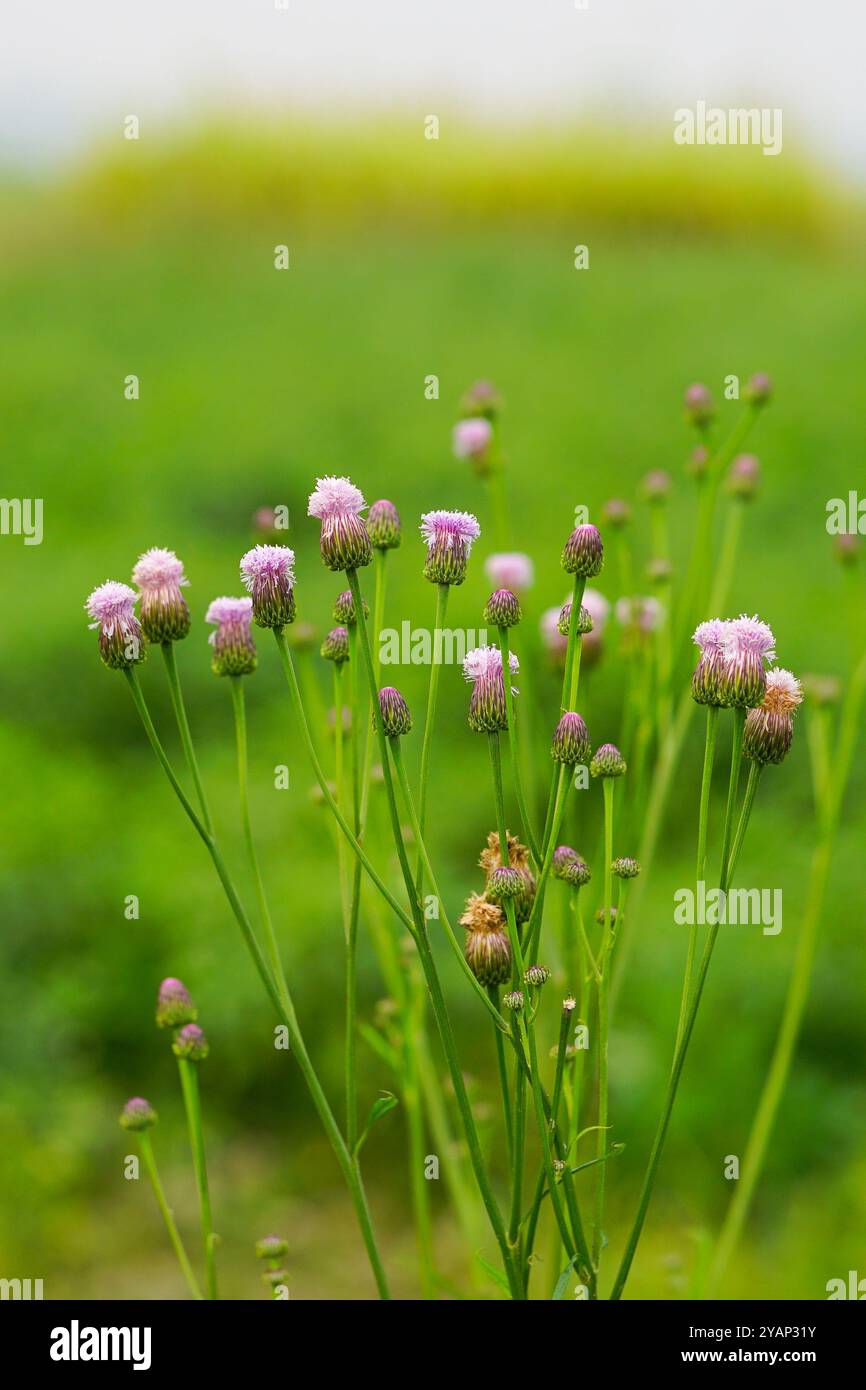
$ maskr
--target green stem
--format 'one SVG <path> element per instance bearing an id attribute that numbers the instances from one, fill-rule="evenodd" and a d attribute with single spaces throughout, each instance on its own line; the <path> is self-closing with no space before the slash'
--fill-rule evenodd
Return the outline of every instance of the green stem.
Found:
<path id="1" fill-rule="evenodd" d="M 720 924 L 715 924 L 710 929 L 680 1042 L 677 1048 L 660 1119 L 645 1174 L 636 1215 L 610 1298 L 615 1301 L 621 1298 L 643 1227 L 668 1129 L 681 1075 L 693 1030 Z M 751 815 L 760 774 L 759 765 L 752 763 L 740 819 L 740 832 L 735 839 L 730 858 L 727 878 L 721 881 L 721 890 L 726 892 L 733 876 L 743 838 Z"/>
<path id="2" fill-rule="evenodd" d="M 706 735 L 700 797 L 696 870 L 696 893 L 704 880 L 706 869 L 709 801 L 718 727 L 719 707 L 712 705 L 707 707 Z M 688 947 L 683 982 L 675 1045 L 676 1055 L 684 1030 L 693 976 L 698 936 L 698 924 L 696 915 L 690 926 Z"/>
<path id="3" fill-rule="evenodd" d="M 194 784 L 205 827 L 212 834 L 212 821 L 201 778 L 192 740 L 177 667 L 173 642 L 161 643 L 161 648 L 167 673 L 169 688 L 185 758 Z"/>
<path id="4" fill-rule="evenodd" d="M 510 650 L 508 628 L 498 627 L 501 655 L 510 751 L 515 792 L 524 832 L 526 834 L 536 867 L 540 867 L 542 858 L 531 823 L 524 794 L 521 773 L 514 707 L 514 702 L 510 678 Z"/>
<path id="5" fill-rule="evenodd" d="M 735 708 L 733 712 L 731 761 L 730 765 L 728 794 L 720 859 L 722 879 L 727 878 L 727 863 L 730 851 L 731 836 L 734 822 L 734 811 L 739 784 L 742 755 L 742 750 L 746 713 L 745 709 Z"/>
<path id="6" fill-rule="evenodd" d="M 144 1130 L 136 1132 L 139 1146 L 150 1181 L 170 1239 L 185 1279 L 194 1300 L 202 1300 L 202 1295 L 179 1233 L 171 1210 L 168 1205 L 158 1172 L 149 1134 Z"/>
<path id="7" fill-rule="evenodd" d="M 214 1300 L 218 1298 L 215 1254 L 215 1243 L 208 1183 L 205 1149 L 201 1117 L 201 1105 L 196 1064 L 186 1058 L 177 1057 L 189 1133 L 190 1144 L 199 1199 L 201 1229 L 207 1277 L 208 1298 Z"/>
<path id="8" fill-rule="evenodd" d="M 381 1299 L 390 1297 L 377 1245 L 361 1176 L 348 1150 L 306 1049 L 290 996 L 282 993 L 269 968 L 230 876 L 216 841 L 205 829 L 186 797 L 156 732 L 134 669 L 130 668 L 124 671 L 136 707 L 154 752 L 185 812 L 207 848 L 246 946 L 277 1015 L 287 1030 L 291 1046 L 326 1134 L 331 1144 L 352 1198 L 365 1246 Z"/>
<path id="9" fill-rule="evenodd" d="M 487 1172 L 469 1100 L 443 993 L 427 935 L 426 924 L 414 885 L 403 841 L 389 761 L 387 743 L 378 708 L 375 672 L 363 610 L 362 598 L 356 570 L 349 569 L 346 576 L 353 595 L 370 694 L 374 704 L 374 719 L 395 846 L 414 920 L 410 928 L 418 950 L 448 1065 L 456 1100 L 466 1135 L 473 1168 L 484 1205 L 501 1253 L 512 1296 L 519 1299 L 523 1297 L 522 1281 L 514 1261 L 502 1218 Z"/>
<path id="10" fill-rule="evenodd" d="M 497 1065 L 503 1109 L 508 1165 L 512 1168 L 514 1155 L 514 1128 L 504 1039 L 502 1029 L 498 1027 L 493 1028 L 497 1059 Z M 487 991 L 491 1004 L 499 1014 L 500 1010 L 499 989 L 498 985 L 489 985 Z"/>
<path id="11" fill-rule="evenodd" d="M 519 1240 L 525 1157 L 526 1101 L 526 1077 L 522 1068 L 518 1064 L 515 1068 L 515 1081 L 513 1138 L 511 1160 L 511 1204 L 508 1235 L 510 1243 L 516 1250 Z M 512 1023 L 514 1047 L 523 1050 L 516 1015 L 512 1015 Z"/>
<path id="12" fill-rule="evenodd" d="M 438 583 L 431 655 L 431 665 L 421 755 L 420 778 L 418 801 L 418 819 L 422 835 L 425 828 L 430 759 L 439 686 L 440 664 L 437 658 L 438 651 L 437 634 L 443 630 L 450 589 L 448 585 Z M 420 897 L 423 885 L 424 866 L 419 852 L 416 867 L 416 889 Z M 375 681 L 375 667 L 372 674 Z"/>
<path id="13" fill-rule="evenodd" d="M 607 1165 L 605 1159 L 607 1149 L 608 1111 L 608 1001 L 613 933 L 611 920 L 612 898 L 613 823 L 615 783 L 612 778 L 606 776 L 603 781 L 605 837 L 604 895 L 604 937 L 597 990 L 598 1006 L 598 1082 L 596 1212 L 593 1248 L 593 1263 L 598 1273 L 604 1243 L 603 1227 Z"/>

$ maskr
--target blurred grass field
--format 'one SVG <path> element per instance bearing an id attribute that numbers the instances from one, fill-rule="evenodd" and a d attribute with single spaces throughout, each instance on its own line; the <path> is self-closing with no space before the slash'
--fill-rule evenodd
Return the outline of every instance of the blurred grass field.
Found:
<path id="1" fill-rule="evenodd" d="M 676 558 L 686 556 L 693 512 L 681 391 L 697 378 L 721 397 L 724 376 L 769 370 L 777 392 L 749 444 L 764 466 L 762 494 L 749 514 L 731 608 L 759 612 L 776 630 L 781 663 L 796 671 L 845 672 L 847 657 L 842 578 L 825 531 L 825 503 L 862 479 L 862 369 L 866 296 L 856 203 L 800 175 L 759 206 L 729 165 L 711 197 L 665 167 L 599 158 L 584 206 L 564 146 L 531 169 L 531 146 L 503 155 L 485 198 L 461 203 L 473 162 L 466 150 L 429 190 L 396 177 L 397 156 L 356 158 L 352 180 L 330 144 L 318 165 L 310 150 L 280 183 L 274 134 L 230 150 L 201 135 L 130 173 L 131 150 L 16 198 L 0 270 L 5 496 L 44 498 L 45 542 L 36 548 L 3 536 L 2 713 L 2 932 L 0 936 L 0 1274 L 45 1278 L 46 1297 L 183 1296 L 150 1193 L 121 1177 L 127 1142 L 115 1120 L 127 1094 L 149 1095 L 162 1117 L 155 1141 L 172 1199 L 195 1246 L 195 1199 L 170 1052 L 151 1022 L 157 983 L 178 974 L 194 992 L 213 1050 L 201 1077 L 225 1295 L 261 1297 L 251 1245 L 269 1228 L 289 1237 L 293 1297 L 366 1297 L 372 1287 L 340 1180 L 292 1061 L 272 1048 L 272 1021 L 211 871 L 162 781 L 120 678 L 101 668 L 82 604 L 95 583 L 127 575 L 144 547 L 169 545 L 186 561 L 194 629 L 177 656 L 221 837 L 241 875 L 229 693 L 210 673 L 203 613 L 213 595 L 238 592 L 237 564 L 258 506 L 288 504 L 298 562 L 299 616 L 326 631 L 337 586 L 321 566 L 305 500 L 317 474 L 349 473 L 370 499 L 391 496 L 404 516 L 405 541 L 391 561 L 387 622 L 432 623 L 433 592 L 422 577 L 418 514 L 438 505 L 487 513 L 479 480 L 450 454 L 450 432 L 461 390 L 479 375 L 494 379 L 507 399 L 503 427 L 515 544 L 537 562 L 526 627 L 566 594 L 558 557 L 575 503 L 630 496 L 648 468 L 671 470 Z M 744 1297 L 823 1298 L 826 1281 L 862 1264 L 866 1217 L 863 747 L 856 761 L 805 1028 L 753 1215 L 724 1292 Z M 782 935 L 732 928 L 714 964 L 630 1294 L 682 1297 L 696 1252 L 725 1209 L 724 1155 L 742 1152 L 786 986 L 814 834 L 804 729 L 788 762 L 765 780 L 741 878 L 784 890 Z M 253 812 L 302 1023 L 335 1105 L 340 1099 L 343 946 L 332 847 L 266 635 L 249 689 Z M 695 724 L 674 797 L 612 1046 L 612 1116 L 626 1148 L 609 1182 L 612 1245 L 618 1250 L 630 1218 L 670 1059 L 685 943 L 671 919 L 671 890 L 691 879 L 700 733 Z M 468 692 L 456 669 L 444 672 L 429 832 L 451 910 L 480 882 L 475 860 L 492 819 L 485 750 L 464 723 Z M 364 1168 L 396 1293 L 416 1292 L 401 1111 L 375 1131 Z M 441 969 L 478 1097 L 494 1099 L 491 1047 L 449 959 Z M 612 647 L 586 688 L 587 717 L 596 742 L 617 735 L 621 668 Z M 440 1265 L 465 1284 L 465 1261 L 441 1183 L 433 1193 Z M 454 625 L 479 626 L 487 533 L 449 615 Z M 142 679 L 171 748 L 175 747 L 161 663 L 152 652 Z M 383 988 L 362 929 L 361 1004 L 368 1019 Z M 426 670 L 408 666 L 394 675 L 420 720 Z M 377 1059 L 362 1048 L 362 1099 L 393 1083 Z M 595 787 L 580 827 L 592 854 L 601 799 Z M 273 791 L 274 764 L 289 763 L 291 790 Z M 574 243 L 590 245 L 590 270 L 572 269 Z M 273 247 L 290 245 L 291 271 L 273 270 Z M 551 678 L 539 678 L 551 722 L 558 702 Z M 646 514 L 638 503 L 633 534 L 640 559 Z M 123 399 L 126 374 L 140 376 L 140 400 Z M 140 896 L 140 921 L 124 919 L 125 895 Z M 427 375 L 439 376 L 440 399 L 424 399 Z M 559 167 L 566 192 L 542 197 Z M 613 569 L 597 585 L 618 597 Z M 714 788 L 717 827 L 724 771 Z M 406 753 L 417 770 L 418 736 Z"/>

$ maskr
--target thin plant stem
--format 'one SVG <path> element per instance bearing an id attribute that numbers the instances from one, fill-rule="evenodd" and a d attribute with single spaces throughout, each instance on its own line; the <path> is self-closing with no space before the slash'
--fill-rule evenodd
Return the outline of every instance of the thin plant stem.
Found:
<path id="1" fill-rule="evenodd" d="M 714 948 L 720 927 L 718 923 L 711 927 L 705 946 L 695 986 L 689 1006 L 682 1037 L 677 1048 L 658 1126 L 644 1177 L 636 1216 L 630 1232 L 611 1295 L 611 1301 L 620 1299 L 628 1277 L 646 1216 L 675 1101 L 680 1080 Z M 739 823 L 738 834 L 734 841 L 729 861 L 727 877 L 721 881 L 721 891 L 726 891 L 733 876 L 743 838 L 752 812 L 760 774 L 759 765 L 752 763 Z"/>
<path id="2" fill-rule="evenodd" d="M 244 689 L 242 676 L 231 676 L 229 680 L 232 695 L 235 723 L 240 811 L 243 836 L 254 881 L 265 938 L 265 944 L 270 957 L 273 976 L 283 997 L 288 992 L 278 944 L 268 903 L 251 824 L 248 793 L 248 757 Z"/>
<path id="3" fill-rule="evenodd" d="M 510 1244 L 517 1249 L 519 1241 L 523 1186 L 525 1154 L 526 1107 L 526 1079 L 524 1071 L 520 1066 L 516 1066 L 514 1082 L 513 1139 L 511 1153 L 511 1204 L 508 1235 Z M 522 1048 L 516 1015 L 512 1015 L 512 1025 L 515 1048 Z"/>
<path id="4" fill-rule="evenodd" d="M 160 644 L 166 669 L 171 699 L 182 744 L 184 755 L 196 792 L 197 799 L 201 810 L 203 823 L 208 832 L 212 832 L 212 821 L 200 774 L 192 740 L 172 641 Z"/>
<path id="5" fill-rule="evenodd" d="M 598 1008 L 598 1085 L 596 1206 L 593 1248 L 593 1263 L 598 1274 L 604 1242 L 603 1229 L 607 1164 L 604 1160 L 607 1149 L 608 1109 L 608 999 L 611 963 L 610 959 L 613 937 L 611 918 L 614 809 L 615 782 L 612 778 L 603 778 L 605 841 L 604 880 L 604 943 L 597 990 Z"/>
<path id="6" fill-rule="evenodd" d="M 514 788 L 522 823 L 537 868 L 541 866 L 542 858 L 531 823 L 523 790 L 515 716 L 513 696 L 510 679 L 510 649 L 508 628 L 498 627 L 499 636 L 509 740 Z"/>
<path id="7" fill-rule="evenodd" d="M 214 1235 L 201 1114 L 201 1104 L 196 1064 L 185 1057 L 177 1057 L 199 1201 L 201 1230 L 205 1261 L 208 1298 L 213 1301 L 218 1298 Z"/>
<path id="8" fill-rule="evenodd" d="M 578 631 L 580 611 L 585 587 L 585 578 L 575 574 L 573 580 L 571 606 L 561 698 L 561 711 L 564 712 L 573 708 L 572 701 L 576 696 L 577 685 L 574 679 L 574 670 L 577 650 L 577 666 L 579 675 L 579 655 L 581 647 L 581 639 Z"/>
<path id="9" fill-rule="evenodd" d="M 504 1040 L 501 1028 L 494 1027 L 493 1031 L 497 1057 L 497 1065 L 503 1109 L 508 1165 L 512 1168 L 514 1137 L 512 1108 Z M 500 1013 L 499 985 L 489 985 L 487 991 L 493 1007 Z"/>
<path id="10" fill-rule="evenodd" d="M 352 591 L 371 699 L 374 703 L 374 718 L 396 851 L 413 914 L 412 931 L 426 979 L 468 1145 L 474 1173 L 502 1258 L 512 1297 L 522 1299 L 524 1295 L 522 1280 L 509 1244 L 501 1213 L 490 1182 L 469 1100 L 444 997 L 429 942 L 425 922 L 406 855 L 389 763 L 387 742 L 378 709 L 375 670 L 366 627 L 360 588 L 356 571 L 350 568 L 345 574 Z"/>
<path id="11" fill-rule="evenodd" d="M 731 836 L 734 822 L 734 810 L 739 785 L 742 755 L 742 750 L 746 713 L 745 709 L 735 708 L 732 712 L 732 742 L 728 794 L 720 859 L 722 878 L 727 877 L 727 861 L 729 856 Z"/>
<path id="12" fill-rule="evenodd" d="M 358 860 L 354 858 L 346 943 L 345 1065 L 346 1119 L 347 1146 L 353 1151 L 359 1134 L 356 1046 L 357 1026 L 357 954 L 361 880 L 361 867 Z M 358 727 L 359 700 L 357 662 L 357 630 L 354 624 L 349 627 L 349 707 L 352 786 L 353 827 L 356 838 L 361 836 L 361 772 Z"/>
<path id="13" fill-rule="evenodd" d="M 440 663 L 437 659 L 437 633 L 443 630 L 450 589 L 447 584 L 438 584 L 431 651 L 431 665 L 421 752 L 420 777 L 418 799 L 418 819 L 422 835 L 425 830 L 430 760 L 438 694 Z M 416 867 L 416 886 L 419 896 L 423 885 L 424 866 L 419 852 Z M 373 670 L 374 682 L 376 678 L 374 665 Z"/>
<path id="14" fill-rule="evenodd" d="M 699 808 L 698 837 L 696 864 L 696 892 L 700 892 L 700 884 L 705 880 L 709 811 L 709 801 L 718 728 L 719 707 L 710 704 L 707 709 L 705 744 Z M 674 1053 L 678 1051 L 685 1026 L 697 948 L 698 930 L 697 914 L 690 926 L 688 946 L 682 989 Z"/>
<path id="15" fill-rule="evenodd" d="M 176 1225 L 172 1211 L 168 1205 L 159 1175 L 149 1135 L 145 1130 L 137 1131 L 138 1143 L 154 1194 L 182 1272 L 192 1295 L 195 1300 L 200 1301 L 203 1297 Z"/>
<path id="16" fill-rule="evenodd" d="M 387 1300 L 390 1296 L 360 1173 L 345 1143 L 306 1048 L 290 995 L 275 981 L 229 874 L 216 840 L 209 834 L 193 809 L 178 780 L 155 729 L 134 669 L 129 667 L 124 672 L 135 704 L 151 746 L 183 809 L 207 848 L 246 946 L 275 1011 L 287 1030 L 291 1046 L 326 1134 L 331 1144 L 349 1190 L 380 1297 Z"/>

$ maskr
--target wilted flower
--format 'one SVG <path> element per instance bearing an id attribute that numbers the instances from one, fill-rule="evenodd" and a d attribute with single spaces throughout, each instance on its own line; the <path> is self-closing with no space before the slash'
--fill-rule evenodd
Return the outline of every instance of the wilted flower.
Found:
<path id="1" fill-rule="evenodd" d="M 389 500 L 381 499 L 373 503 L 368 510 L 367 523 L 367 532 L 374 549 L 385 550 L 398 548 L 401 542 L 402 532 L 401 520 L 396 507 Z"/>
<path id="2" fill-rule="evenodd" d="M 584 578 L 596 577 L 603 569 L 604 555 L 602 539 L 597 527 L 588 522 L 577 526 L 572 532 L 563 550 L 561 563 L 566 572 Z"/>
<path id="3" fill-rule="evenodd" d="M 161 1028 L 176 1028 L 196 1020 L 197 1010 L 190 994 L 183 982 L 176 978 L 170 977 L 163 980 L 159 986 L 156 1013 L 156 1024 Z"/>
<path id="4" fill-rule="evenodd" d="M 443 510 L 436 510 L 422 515 L 420 528 L 427 547 L 424 576 L 433 583 L 458 586 L 464 582 L 468 560 L 473 543 L 480 535 L 480 527 L 476 518 L 469 513 Z"/>
<path id="5" fill-rule="evenodd" d="M 522 615 L 519 601 L 515 593 L 505 587 L 495 590 L 488 600 L 483 611 L 485 621 L 498 627 L 507 628 L 513 627 L 519 623 Z"/>
<path id="6" fill-rule="evenodd" d="M 173 642 L 185 638 L 190 630 L 190 616 L 187 604 L 180 589 L 188 584 L 182 563 L 173 551 L 152 547 L 141 555 L 133 569 L 132 578 L 140 592 L 141 627 L 148 640 L 155 643 Z"/>
<path id="7" fill-rule="evenodd" d="M 472 894 L 467 900 L 465 910 L 460 919 L 460 924 L 466 928 L 464 955 L 476 979 L 485 986 L 495 986 L 505 983 L 511 976 L 511 949 L 508 937 L 506 920 L 501 909 L 484 895 Z"/>
<path id="8" fill-rule="evenodd" d="M 487 646 L 474 649 L 467 654 L 462 664 L 465 679 L 474 683 L 468 717 L 471 728 L 477 732 L 497 732 L 508 728 L 507 712 L 502 665 L 502 655 L 498 647 Z M 519 663 L 515 653 L 509 653 L 509 668 L 511 673 L 518 673 Z M 512 687 L 512 694 L 518 694 L 516 688 Z"/>
<path id="9" fill-rule="evenodd" d="M 800 683 L 791 672 L 782 668 L 775 668 L 766 673 L 766 687 L 761 707 L 751 709 L 746 717 L 743 740 L 743 756 L 760 765 L 781 763 L 789 751 L 793 736 L 793 713 L 803 699 Z"/>
<path id="10" fill-rule="evenodd" d="M 522 893 L 514 899 L 516 922 L 520 925 L 529 918 L 535 898 L 536 888 L 536 881 L 528 866 L 529 856 L 528 848 L 516 837 L 507 832 L 508 866 L 516 870 L 520 877 L 522 885 Z M 479 863 L 489 881 L 498 868 L 502 866 L 501 844 L 499 833 L 491 830 L 487 838 L 487 844 L 480 856 Z"/>
<path id="11" fill-rule="evenodd" d="M 256 649 L 251 635 L 252 599 L 248 597 L 244 598 L 222 597 L 211 602 L 206 614 L 206 622 L 216 625 L 216 631 L 210 634 L 209 641 L 213 648 L 212 669 L 218 676 L 237 676 L 250 674 L 255 670 L 257 663 Z"/>
<path id="12" fill-rule="evenodd" d="M 581 715 L 577 712 L 569 711 L 562 714 L 557 725 L 552 741 L 551 754 L 554 761 L 570 766 L 586 763 L 589 759 L 591 752 L 591 743 L 588 729 Z"/>
<path id="13" fill-rule="evenodd" d="M 363 494 L 348 478 L 328 476 L 317 480 L 316 488 L 309 498 L 308 515 L 319 518 L 322 523 L 320 545 L 323 561 L 330 570 L 337 571 L 355 569 L 369 564 L 372 558 L 372 547 L 365 523 L 359 513 L 366 507 Z"/>
<path id="14" fill-rule="evenodd" d="M 341 625 L 335 627 L 328 633 L 321 646 L 320 651 L 323 658 L 341 664 L 349 660 L 349 637 L 347 628 Z"/>
<path id="15" fill-rule="evenodd" d="M 157 1122 L 157 1113 L 148 1101 L 141 1097 L 132 1097 L 125 1104 L 118 1121 L 123 1129 L 134 1131 L 141 1131 L 149 1128 Z"/>
<path id="16" fill-rule="evenodd" d="M 172 1046 L 174 1052 L 178 1057 L 197 1062 L 205 1059 L 209 1052 L 209 1045 L 203 1030 L 195 1023 L 188 1023 L 178 1031 L 174 1039 Z"/>
<path id="17" fill-rule="evenodd" d="M 503 552 L 489 555 L 484 563 L 484 570 L 489 580 L 497 586 L 513 590 L 519 593 L 531 587 L 534 579 L 534 566 L 530 557 L 522 552 Z"/>
<path id="18" fill-rule="evenodd" d="M 715 415 L 715 408 L 711 394 L 706 386 L 699 384 L 693 384 L 687 388 L 684 398 L 686 420 L 699 428 L 705 428 Z"/>
<path id="19" fill-rule="evenodd" d="M 387 737 L 401 736 L 409 733 L 412 727 L 412 717 L 408 706 L 404 698 L 399 691 L 392 687 L 383 687 L 379 692 L 379 706 L 382 726 Z"/>
<path id="20" fill-rule="evenodd" d="M 145 646 L 141 627 L 134 613 L 134 606 L 137 596 L 132 588 L 120 582 L 108 581 L 92 591 L 85 604 L 86 611 L 93 620 L 89 625 L 91 629 L 97 628 L 100 657 L 109 669 L 127 669 L 144 660 Z"/>
<path id="21" fill-rule="evenodd" d="M 614 744 L 607 743 L 598 747 L 590 762 L 590 772 L 593 777 L 609 778 L 623 776 L 627 769 L 627 765 L 618 748 Z"/>
<path id="22" fill-rule="evenodd" d="M 280 629 L 294 621 L 296 606 L 294 591 L 294 553 L 289 547 L 272 545 L 257 545 L 243 556 L 240 563 L 241 578 L 252 597 L 252 613 L 257 625 L 263 628 Z"/>

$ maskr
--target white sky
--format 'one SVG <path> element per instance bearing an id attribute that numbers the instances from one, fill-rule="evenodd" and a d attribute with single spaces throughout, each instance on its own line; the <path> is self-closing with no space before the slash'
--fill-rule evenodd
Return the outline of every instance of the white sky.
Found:
<path id="1" fill-rule="evenodd" d="M 744 104 L 783 108 L 786 150 L 801 142 L 827 161 L 866 174 L 866 104 L 863 69 L 866 52 L 866 11 L 859 0 L 590 0 L 585 11 L 569 0 L 5 0 L 0 21 L 0 159 L 26 164 L 73 154 L 95 137 L 103 139 L 131 112 L 145 122 L 219 103 L 317 105 L 350 117 L 373 105 L 441 115 L 458 109 L 509 122 L 526 115 L 610 110 L 670 131 L 673 109 L 703 100 L 725 107 Z"/>

